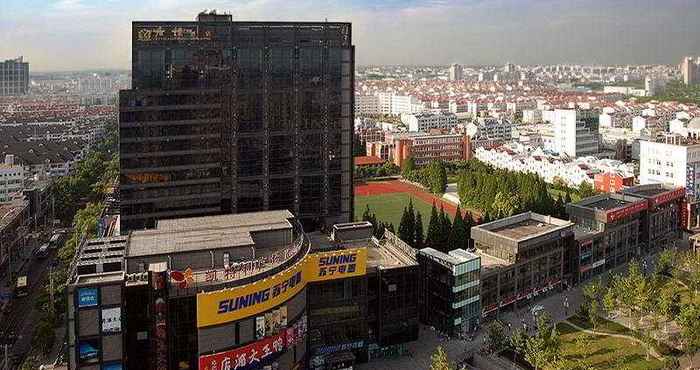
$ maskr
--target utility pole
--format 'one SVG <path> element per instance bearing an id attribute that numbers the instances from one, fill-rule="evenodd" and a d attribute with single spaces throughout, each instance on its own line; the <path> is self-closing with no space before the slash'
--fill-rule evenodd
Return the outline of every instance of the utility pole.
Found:
<path id="1" fill-rule="evenodd" d="M 50 301 L 50 305 L 49 307 L 52 318 L 54 314 L 54 288 L 53 275 L 53 271 L 54 261 L 49 262 L 49 280 L 50 284 L 49 289 Z"/>

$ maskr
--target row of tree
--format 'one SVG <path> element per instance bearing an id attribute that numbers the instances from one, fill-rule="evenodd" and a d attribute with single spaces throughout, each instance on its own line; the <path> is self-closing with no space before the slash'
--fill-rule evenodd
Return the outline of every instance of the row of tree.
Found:
<path id="1" fill-rule="evenodd" d="M 525 211 L 533 211 L 539 213 L 561 217 L 565 216 L 565 206 L 566 200 L 560 196 L 555 200 L 549 195 L 547 183 L 536 174 L 511 171 L 492 167 L 474 159 L 467 162 L 461 171 L 458 182 L 458 190 L 461 203 L 471 208 L 480 210 L 491 219 L 497 219 L 510 216 Z"/>
<path id="2" fill-rule="evenodd" d="M 424 233 L 423 226 L 423 218 L 419 211 L 415 210 L 411 199 L 408 206 L 404 210 L 398 230 L 398 235 L 401 239 L 417 249 L 429 247 L 445 253 L 455 249 L 466 249 L 470 248 L 471 227 L 477 224 L 469 212 L 462 213 L 458 206 L 452 221 L 441 205 L 439 210 L 433 202 L 433 204 L 426 234 Z"/>
<path id="3" fill-rule="evenodd" d="M 442 194 L 446 191 L 448 182 L 447 173 L 446 162 L 439 160 L 432 161 L 426 166 L 417 167 L 413 158 L 409 156 L 402 165 L 401 172 L 403 178 L 410 181 L 415 182 L 420 184 L 434 194 Z"/>
<path id="4" fill-rule="evenodd" d="M 628 326 L 641 334 L 640 339 L 647 345 L 647 357 L 652 348 L 659 346 L 661 327 L 665 333 L 669 322 L 673 321 L 680 326 L 682 345 L 688 353 L 694 353 L 700 349 L 700 297 L 698 292 L 700 288 L 700 255 L 694 252 L 676 252 L 672 250 L 667 250 L 661 253 L 655 267 L 654 271 L 648 272 L 635 261 L 630 262 L 627 275 L 614 274 L 604 286 L 599 278 L 583 287 L 584 301 L 582 312 L 595 329 L 602 321 L 602 317 L 618 311 L 628 316 Z M 687 285 L 691 299 L 681 299 L 681 285 Z"/>
<path id="5" fill-rule="evenodd" d="M 370 167 L 364 166 L 354 168 L 354 175 L 355 179 L 364 179 L 368 178 L 379 177 L 392 176 L 400 174 L 401 170 L 400 168 L 391 162 L 386 161 L 383 165 L 374 167 L 375 166 Z"/>

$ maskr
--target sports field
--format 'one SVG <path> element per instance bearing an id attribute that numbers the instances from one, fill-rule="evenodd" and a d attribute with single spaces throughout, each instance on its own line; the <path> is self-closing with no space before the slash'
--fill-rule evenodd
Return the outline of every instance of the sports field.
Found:
<path id="1" fill-rule="evenodd" d="M 438 208 L 442 205 L 446 213 L 452 218 L 456 211 L 456 206 L 417 187 L 400 181 L 383 181 L 379 182 L 369 182 L 355 186 L 355 219 L 360 220 L 365 209 L 368 205 L 371 211 L 375 214 L 378 220 L 387 223 L 393 223 L 397 231 L 400 223 L 404 208 L 408 205 L 410 200 L 413 200 L 414 209 L 421 213 L 424 229 L 426 232 L 428 227 L 433 201 Z"/>

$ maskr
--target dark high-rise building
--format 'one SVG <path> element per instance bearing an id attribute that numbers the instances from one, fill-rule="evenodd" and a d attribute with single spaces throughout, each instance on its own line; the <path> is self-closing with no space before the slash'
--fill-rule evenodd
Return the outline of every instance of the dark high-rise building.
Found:
<path id="1" fill-rule="evenodd" d="M 308 229 L 350 220 L 352 216 L 352 135 L 354 84 L 354 53 L 350 23 L 233 22 L 230 15 L 202 13 L 194 22 L 133 22 L 132 89 L 120 92 L 121 207 L 122 229 L 129 230 L 153 227 L 157 219 L 283 209 L 291 210 Z"/>
<path id="2" fill-rule="evenodd" d="M 0 96 L 7 96 L 24 95 L 28 93 L 29 87 L 29 62 L 24 62 L 23 57 L 19 57 L 19 58 L 7 60 L 3 62 L 0 60 Z"/>

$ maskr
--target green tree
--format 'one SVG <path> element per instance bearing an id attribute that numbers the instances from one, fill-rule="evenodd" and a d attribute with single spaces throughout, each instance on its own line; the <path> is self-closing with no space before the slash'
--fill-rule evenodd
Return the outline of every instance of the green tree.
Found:
<path id="1" fill-rule="evenodd" d="M 446 253 L 449 251 L 449 247 L 448 242 L 452 227 L 452 223 L 444 210 L 444 207 L 441 203 L 439 217 L 440 226 L 439 243 L 442 247 L 442 251 Z"/>
<path id="2" fill-rule="evenodd" d="M 537 330 L 534 336 L 529 337 L 523 334 L 516 334 L 520 337 L 511 341 L 515 346 L 515 350 L 529 363 L 537 370 L 549 364 L 556 362 L 559 355 L 561 344 L 558 332 L 552 323 L 549 315 L 545 312 L 538 316 L 537 323 Z"/>
<path id="3" fill-rule="evenodd" d="M 680 310 L 680 295 L 676 288 L 669 285 L 660 290 L 657 303 L 658 313 L 664 317 L 664 331 L 667 331 L 667 323 L 679 314 Z"/>
<path id="4" fill-rule="evenodd" d="M 448 240 L 448 250 L 460 249 L 466 249 L 468 244 L 467 241 L 467 235 L 466 226 L 462 217 L 460 209 L 458 205 L 454 218 Z"/>
<path id="5" fill-rule="evenodd" d="M 676 321 L 681 328 L 681 335 L 684 345 L 684 349 L 686 353 L 693 353 L 700 349 L 700 318 L 700 304 L 694 302 L 690 303 L 682 304 L 678 317 L 677 315 Z"/>
<path id="6" fill-rule="evenodd" d="M 406 178 L 410 177 L 411 173 L 416 170 L 416 168 L 415 161 L 413 157 L 409 156 L 402 164 L 401 172 L 403 177 Z"/>
<path id="7" fill-rule="evenodd" d="M 411 199 L 408 206 L 404 208 L 404 210 L 399 226 L 399 238 L 404 241 L 410 245 L 415 247 L 415 217 L 413 205 Z"/>
<path id="8" fill-rule="evenodd" d="M 581 198 L 587 198 L 592 196 L 596 194 L 597 193 L 593 187 L 589 182 L 585 181 L 583 181 L 579 186 L 578 190 Z"/>
<path id="9" fill-rule="evenodd" d="M 442 225 L 441 219 L 438 214 L 437 209 L 434 203 L 433 204 L 426 237 L 425 242 L 425 246 L 438 250 L 442 250 L 444 248 L 440 244 L 441 237 Z"/>
<path id="10" fill-rule="evenodd" d="M 508 347 L 510 340 L 506 333 L 506 329 L 503 323 L 499 320 L 495 320 L 487 324 L 486 329 L 486 339 L 485 343 L 486 347 L 486 351 L 490 353 L 495 353 L 499 352 Z"/>
<path id="11" fill-rule="evenodd" d="M 432 161 L 428 166 L 429 188 L 432 193 L 439 194 L 443 194 L 447 187 L 447 173 L 445 167 L 444 161 Z"/>
<path id="12" fill-rule="evenodd" d="M 416 249 L 420 249 L 423 248 L 424 242 L 424 236 L 422 216 L 420 212 L 416 210 L 415 231 L 415 245 L 414 245 Z"/>
<path id="13" fill-rule="evenodd" d="M 671 249 L 665 249 L 659 253 L 655 268 L 656 272 L 663 275 L 670 276 L 676 259 L 675 251 Z"/>
<path id="14" fill-rule="evenodd" d="M 448 359 L 446 354 L 441 346 L 437 346 L 436 350 L 431 357 L 431 365 L 430 370 L 452 370 L 453 368 Z"/>

